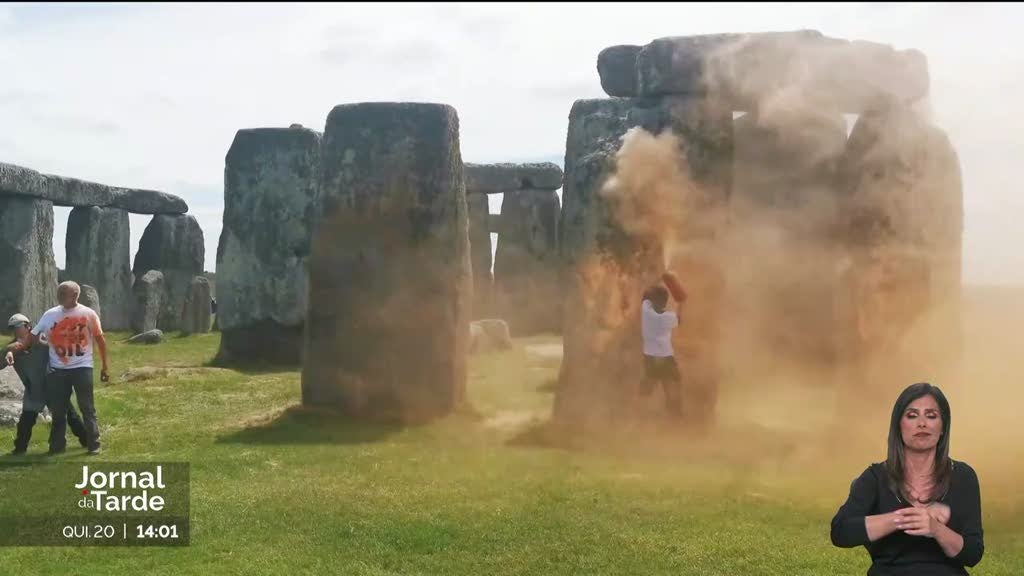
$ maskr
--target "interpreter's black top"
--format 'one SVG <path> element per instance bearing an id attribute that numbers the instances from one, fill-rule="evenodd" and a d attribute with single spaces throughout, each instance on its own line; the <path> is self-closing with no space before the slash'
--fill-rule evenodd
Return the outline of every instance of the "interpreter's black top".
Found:
<path id="1" fill-rule="evenodd" d="M 964 544 L 960 553 L 952 558 L 947 557 L 936 540 L 928 537 L 909 535 L 902 531 L 897 531 L 874 542 L 869 542 L 865 521 L 866 516 L 885 514 L 910 506 L 889 488 L 887 472 L 884 463 L 871 464 L 852 484 L 848 499 L 840 508 L 831 523 L 831 538 L 834 545 L 845 548 L 863 545 L 867 548 L 873 561 L 867 576 L 926 576 L 967 575 L 964 565 L 973 567 L 981 560 L 984 550 L 979 483 L 975 471 L 965 463 L 954 460 L 949 492 L 938 501 L 950 506 L 951 514 L 947 526 L 962 536 Z"/>

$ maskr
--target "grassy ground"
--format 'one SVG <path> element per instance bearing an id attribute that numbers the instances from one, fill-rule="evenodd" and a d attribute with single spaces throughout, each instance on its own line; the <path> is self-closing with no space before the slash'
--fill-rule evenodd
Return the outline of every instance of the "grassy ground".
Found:
<path id="1" fill-rule="evenodd" d="M 869 461 L 859 457 L 806 452 L 783 433 L 736 425 L 713 438 L 694 439 L 654 426 L 644 432 L 656 442 L 629 435 L 608 442 L 608 450 L 562 450 L 521 441 L 531 422 L 548 416 L 559 359 L 549 354 L 557 338 L 521 339 L 512 351 L 472 357 L 468 395 L 475 410 L 423 427 L 408 429 L 353 424 L 299 410 L 299 374 L 294 371 L 239 371 L 206 366 L 217 349 L 219 334 L 172 339 L 154 348 L 112 344 L 113 381 L 96 389 L 106 452 L 98 458 L 113 461 L 179 460 L 191 462 L 192 545 L 188 548 L 0 548 L 0 574 L 351 574 L 668 574 L 777 575 L 865 574 L 869 563 L 866 550 L 839 550 L 829 544 L 828 524 L 853 479 Z M 974 575 L 1020 575 L 1024 564 L 1024 524 L 1020 523 L 1021 500 L 1012 493 L 985 494 L 986 556 Z M 46 425 L 37 428 L 28 459 L 44 459 Z M 18 492 L 0 473 L 0 506 Z M 58 459 L 88 461 L 77 446 Z M 1 429 L 0 447 L 8 451 L 14 430 Z"/>

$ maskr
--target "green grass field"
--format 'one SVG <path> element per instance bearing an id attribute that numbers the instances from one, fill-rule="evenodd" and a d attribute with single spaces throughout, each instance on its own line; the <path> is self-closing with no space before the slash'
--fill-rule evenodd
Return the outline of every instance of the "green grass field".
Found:
<path id="1" fill-rule="evenodd" d="M 839 550 L 829 542 L 829 521 L 871 455 L 805 448 L 787 429 L 743 424 L 744 412 L 731 410 L 729 394 L 723 396 L 723 431 L 700 439 L 653 424 L 644 430 L 591 441 L 585 448 L 569 450 L 530 441 L 529 427 L 548 416 L 559 358 L 547 353 L 558 339 L 546 337 L 518 340 L 513 350 L 471 357 L 468 393 L 473 409 L 430 425 L 408 429 L 351 423 L 299 409 L 300 379 L 298 371 L 239 371 L 208 366 L 218 346 L 219 333 L 171 339 L 156 347 L 112 344 L 112 381 L 96 389 L 105 453 L 98 459 L 113 461 L 188 461 L 191 465 L 192 546 L 185 548 L 0 548 L 0 575 L 124 574 L 580 574 L 863 575 L 869 564 L 865 549 Z M 994 463 L 973 462 L 982 479 L 987 551 L 973 575 L 1017 575 L 1024 573 L 1024 508 L 1015 492 L 1017 472 L 994 474 Z M 37 426 L 27 461 L 42 461 L 48 425 Z M 0 473 L 0 506 L 20 490 Z M 76 445 L 59 460 L 91 462 Z M 0 428 L 0 447 L 9 452 L 14 430 Z"/>

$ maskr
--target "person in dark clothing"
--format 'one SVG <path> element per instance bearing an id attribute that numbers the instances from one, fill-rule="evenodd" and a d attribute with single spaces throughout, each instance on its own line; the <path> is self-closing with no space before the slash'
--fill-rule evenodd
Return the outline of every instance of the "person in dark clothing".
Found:
<path id="1" fill-rule="evenodd" d="M 896 401 L 891 417 L 887 461 L 870 465 L 852 484 L 848 499 L 840 508 L 831 523 L 831 539 L 835 546 L 847 548 L 864 545 L 873 560 L 868 576 L 938 575 L 968 575 L 966 568 L 980 563 L 984 550 L 979 481 L 975 472 L 968 464 L 949 458 L 950 406 L 939 388 L 927 383 L 918 383 L 906 388 Z"/>
<path id="2" fill-rule="evenodd" d="M 5 365 L 12 365 L 20 378 L 24 387 L 22 412 L 18 422 L 12 455 L 25 455 L 38 416 L 46 404 L 45 376 L 47 368 L 49 352 L 47 346 L 41 343 L 36 344 L 16 353 L 10 344 L 5 351 Z M 21 314 L 15 314 L 9 319 L 8 326 L 15 331 L 15 342 L 27 342 L 32 326 L 28 318 Z M 85 427 L 83 421 L 73 406 L 69 401 L 66 414 L 68 425 L 82 446 L 86 447 Z"/>

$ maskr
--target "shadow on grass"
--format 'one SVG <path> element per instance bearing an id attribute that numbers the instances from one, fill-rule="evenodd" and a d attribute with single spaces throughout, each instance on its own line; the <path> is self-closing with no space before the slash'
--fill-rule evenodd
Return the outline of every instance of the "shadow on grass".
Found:
<path id="1" fill-rule="evenodd" d="M 578 436 L 561 431 L 549 420 L 535 421 L 517 433 L 506 441 L 506 445 L 521 448 L 537 448 L 569 451 L 583 449 L 583 444 Z"/>
<path id="2" fill-rule="evenodd" d="M 298 364 L 294 364 L 276 363 L 267 361 L 251 360 L 245 362 L 225 360 L 218 356 L 215 357 L 202 364 L 203 367 L 212 368 L 220 368 L 229 369 L 250 376 L 299 372 L 303 368 Z"/>
<path id="3" fill-rule="evenodd" d="M 233 433 L 219 437 L 215 443 L 222 444 L 256 444 L 277 445 L 300 444 L 359 444 L 375 442 L 403 430 L 402 425 L 392 423 L 355 420 L 340 413 L 321 409 L 313 409 L 301 406 L 292 406 L 268 421 L 255 424 Z"/>

